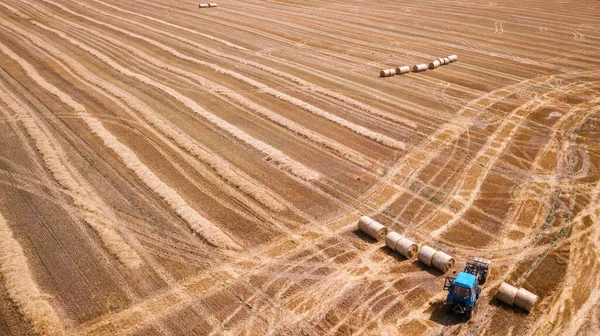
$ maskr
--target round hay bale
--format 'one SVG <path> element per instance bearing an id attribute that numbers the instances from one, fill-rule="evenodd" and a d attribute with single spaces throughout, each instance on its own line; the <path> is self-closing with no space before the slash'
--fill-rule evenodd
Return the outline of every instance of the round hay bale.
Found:
<path id="1" fill-rule="evenodd" d="M 199 8 L 207 8 L 210 6 L 207 4 L 199 4 Z"/>
<path id="2" fill-rule="evenodd" d="M 402 239 L 402 235 L 394 231 L 392 231 L 388 233 L 385 239 L 385 243 L 390 249 L 395 250 L 397 242 L 401 239 Z"/>
<path id="3" fill-rule="evenodd" d="M 436 69 L 442 64 L 438 61 L 440 60 L 434 60 L 433 62 L 429 63 L 429 69 Z"/>
<path id="4" fill-rule="evenodd" d="M 431 262 L 432 266 L 433 266 L 438 269 L 445 273 L 446 272 L 453 267 L 455 262 L 453 258 L 447 254 L 443 252 L 439 251 L 433 257 Z"/>
<path id="5" fill-rule="evenodd" d="M 443 59 L 445 58 L 441 58 L 437 60 L 440 62 L 440 65 L 444 65 L 449 64 Z"/>
<path id="6" fill-rule="evenodd" d="M 418 260 L 427 265 L 427 266 L 431 266 L 431 262 L 433 257 L 437 252 L 436 250 L 426 245 L 422 246 L 418 254 Z"/>
<path id="7" fill-rule="evenodd" d="M 374 220 L 367 216 L 361 216 L 358 223 L 358 229 L 366 233 L 368 233 L 370 223 Z"/>
<path id="8" fill-rule="evenodd" d="M 380 76 L 383 77 L 390 77 L 395 75 L 396 74 L 396 70 L 394 69 L 385 69 L 380 72 Z"/>
<path id="9" fill-rule="evenodd" d="M 366 233 L 370 236 L 378 240 L 384 239 L 387 234 L 387 228 L 382 224 L 378 222 L 367 216 L 362 216 L 359 220 L 358 227 L 360 230 Z"/>
<path id="10" fill-rule="evenodd" d="M 396 242 L 395 249 L 397 252 L 401 254 L 408 259 L 412 258 L 417 253 L 418 249 L 418 245 L 411 240 L 405 237 L 403 237 L 398 241 Z"/>
<path id="11" fill-rule="evenodd" d="M 400 75 L 403 74 L 408 73 L 410 72 L 410 68 L 411 67 L 407 66 L 396 67 L 396 74 Z"/>
<path id="12" fill-rule="evenodd" d="M 450 63 L 456 62 L 458 59 L 457 55 L 451 55 L 446 58 L 448 58 Z"/>
<path id="13" fill-rule="evenodd" d="M 523 288 L 520 288 L 517 293 L 514 299 L 514 305 L 527 311 L 529 313 L 535 304 L 538 298 L 538 296 L 528 291 Z"/>
<path id="14" fill-rule="evenodd" d="M 370 236 L 378 240 L 381 240 L 385 238 L 388 232 L 388 229 L 382 224 L 376 221 L 374 221 L 370 224 L 369 228 Z"/>
<path id="15" fill-rule="evenodd" d="M 446 58 L 443 58 L 445 64 L 447 64 L 451 63 L 448 57 L 444 57 Z"/>
<path id="16" fill-rule="evenodd" d="M 217 7 L 217 3 L 209 3 L 209 5 L 208 3 L 209 7 Z"/>
<path id="17" fill-rule="evenodd" d="M 426 71 L 427 69 L 427 64 L 418 64 L 413 66 L 413 72 L 419 72 Z"/>
<path id="18" fill-rule="evenodd" d="M 503 282 L 499 288 L 497 293 L 496 295 L 496 299 L 502 302 L 506 303 L 510 305 L 513 305 L 518 291 L 519 290 L 515 287 Z"/>

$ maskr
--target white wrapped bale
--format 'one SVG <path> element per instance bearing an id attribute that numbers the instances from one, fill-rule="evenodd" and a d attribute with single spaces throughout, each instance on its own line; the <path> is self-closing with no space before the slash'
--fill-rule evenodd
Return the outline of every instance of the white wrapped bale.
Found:
<path id="1" fill-rule="evenodd" d="M 517 293 L 514 299 L 514 305 L 527 311 L 528 312 L 530 312 L 533 307 L 538 299 L 537 295 L 534 294 L 528 291 L 523 288 L 520 288 Z"/>
<path id="2" fill-rule="evenodd" d="M 443 58 L 444 62 L 444 64 L 448 64 L 451 63 L 448 57 L 444 57 L 446 58 Z"/>
<path id="3" fill-rule="evenodd" d="M 433 266 L 438 269 L 445 273 L 446 272 L 453 267 L 455 262 L 453 258 L 444 252 L 438 251 L 433 257 L 431 262 L 432 266 Z"/>
<path id="4" fill-rule="evenodd" d="M 208 3 L 209 7 L 217 7 L 217 3 L 209 3 L 209 5 Z"/>
<path id="5" fill-rule="evenodd" d="M 408 66 L 402 66 L 397 68 L 396 69 L 396 74 L 399 75 L 403 74 L 411 72 L 410 71 L 410 67 Z"/>
<path id="6" fill-rule="evenodd" d="M 430 63 L 429 64 L 429 69 L 436 69 L 442 64 L 437 60 L 435 60 Z"/>
<path id="7" fill-rule="evenodd" d="M 385 239 L 385 243 L 390 249 L 395 250 L 397 242 L 401 239 L 404 238 L 400 234 L 394 231 L 388 233 Z"/>
<path id="8" fill-rule="evenodd" d="M 388 231 L 386 227 L 382 224 L 374 220 L 367 216 L 362 216 L 359 220 L 358 227 L 360 230 L 366 233 L 370 236 L 378 240 L 384 239 Z"/>
<path id="9" fill-rule="evenodd" d="M 438 59 L 438 60 L 440 63 L 440 65 L 445 65 L 449 63 L 449 59 L 447 62 L 446 59 L 442 58 Z"/>
<path id="10" fill-rule="evenodd" d="M 436 250 L 426 245 L 422 246 L 418 254 L 418 260 L 427 265 L 427 266 L 431 266 L 431 262 L 433 257 L 437 252 Z"/>
<path id="11" fill-rule="evenodd" d="M 428 66 L 426 65 L 428 64 L 418 64 L 413 66 L 413 72 L 419 72 L 426 71 Z"/>
<path id="12" fill-rule="evenodd" d="M 380 76 L 383 77 L 390 77 L 395 75 L 396 73 L 396 69 L 385 69 L 380 71 Z"/>
<path id="13" fill-rule="evenodd" d="M 507 304 L 512 305 L 513 305 L 518 291 L 519 290 L 515 287 L 503 282 L 499 288 L 497 293 L 496 295 L 496 299 Z"/>
<path id="14" fill-rule="evenodd" d="M 451 55 L 446 58 L 448 58 L 450 63 L 456 62 L 458 59 L 457 55 Z"/>
<path id="15" fill-rule="evenodd" d="M 418 245 L 411 240 L 405 237 L 403 237 L 398 241 L 397 242 L 395 248 L 396 251 L 401 254 L 408 259 L 412 258 L 417 253 L 418 249 Z"/>
<path id="16" fill-rule="evenodd" d="M 207 4 L 199 4 L 199 8 L 207 8 L 210 6 Z"/>

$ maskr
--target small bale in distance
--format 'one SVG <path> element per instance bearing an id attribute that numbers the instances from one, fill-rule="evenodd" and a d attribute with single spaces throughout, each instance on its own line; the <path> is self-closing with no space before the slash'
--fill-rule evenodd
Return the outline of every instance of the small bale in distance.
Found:
<path id="1" fill-rule="evenodd" d="M 410 72 L 410 68 L 411 67 L 407 66 L 396 67 L 396 74 L 399 75 L 403 74 L 408 73 Z"/>
<path id="2" fill-rule="evenodd" d="M 427 266 L 431 266 L 431 262 L 433 257 L 437 252 L 438 251 L 426 245 L 425 245 L 423 246 L 422 246 L 418 254 L 418 260 L 427 265 Z"/>
<path id="3" fill-rule="evenodd" d="M 512 305 L 514 304 L 515 298 L 517 294 L 518 290 L 517 288 L 508 284 L 504 282 L 503 282 L 499 288 L 497 293 L 496 295 L 496 299 L 507 304 Z"/>
<path id="4" fill-rule="evenodd" d="M 445 273 L 454 266 L 455 261 L 452 257 L 445 253 L 440 251 L 438 251 L 433 257 L 431 262 L 432 266 L 433 266 L 438 269 Z"/>
<path id="5" fill-rule="evenodd" d="M 529 313 L 537 301 L 538 297 L 538 296 L 528 291 L 523 288 L 519 288 L 519 289 L 514 299 L 514 305 L 527 311 Z"/>
<path id="6" fill-rule="evenodd" d="M 208 3 L 209 7 L 217 7 L 217 3 L 209 3 L 209 5 Z"/>
<path id="7" fill-rule="evenodd" d="M 435 60 L 430 63 L 429 64 L 429 69 L 434 70 L 432 69 L 436 69 L 442 64 L 438 61 L 440 60 Z"/>
<path id="8" fill-rule="evenodd" d="M 413 72 L 419 72 L 426 71 L 428 66 L 426 65 L 428 64 L 418 64 L 413 66 Z"/>
<path id="9" fill-rule="evenodd" d="M 199 4 L 199 8 L 207 8 L 210 6 L 207 4 Z"/>
<path id="10" fill-rule="evenodd" d="M 386 70 L 381 70 L 380 75 L 382 77 L 390 77 L 395 75 L 396 74 L 396 70 L 394 69 L 384 69 Z"/>
<path id="11" fill-rule="evenodd" d="M 451 63 L 448 57 L 444 57 L 446 58 L 443 58 L 445 64 L 447 64 Z"/>
<path id="12" fill-rule="evenodd" d="M 457 55 L 451 55 L 447 57 L 449 59 L 450 63 L 456 62 L 458 59 Z"/>
<path id="13" fill-rule="evenodd" d="M 447 62 L 445 58 L 441 58 L 437 60 L 439 61 L 441 65 L 445 65 L 449 63 L 449 60 L 447 60 Z"/>

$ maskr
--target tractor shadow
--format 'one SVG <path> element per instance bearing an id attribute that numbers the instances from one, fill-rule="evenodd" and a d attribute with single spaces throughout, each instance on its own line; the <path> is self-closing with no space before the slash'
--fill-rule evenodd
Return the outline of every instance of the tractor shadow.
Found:
<path id="1" fill-rule="evenodd" d="M 465 317 L 461 315 L 447 310 L 446 304 L 442 301 L 439 301 L 432 304 L 429 309 L 431 313 L 429 320 L 441 325 L 446 326 L 450 326 L 459 324 L 463 323 L 467 321 Z"/>

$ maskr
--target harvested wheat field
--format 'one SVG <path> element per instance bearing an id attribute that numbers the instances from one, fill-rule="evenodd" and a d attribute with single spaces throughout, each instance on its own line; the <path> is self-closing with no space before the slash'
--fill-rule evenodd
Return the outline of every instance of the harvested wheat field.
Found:
<path id="1" fill-rule="evenodd" d="M 206 9 L 189 0 L 2 0 L 0 8 L 0 335 L 442 335 L 600 335 L 600 3 L 593 1 L 350 1 L 226 0 Z M 491 259 L 491 270 L 471 320 L 445 311 L 444 273 L 417 261 L 415 243 L 449 254 L 441 264 L 460 272 L 469 256 Z M 494 299 L 502 282 L 537 294 L 538 302 L 529 313 Z M 388 241 L 392 248 L 356 229 L 363 214 L 387 226 L 372 235 L 395 231 L 410 239 L 396 250 L 397 234 Z"/>

